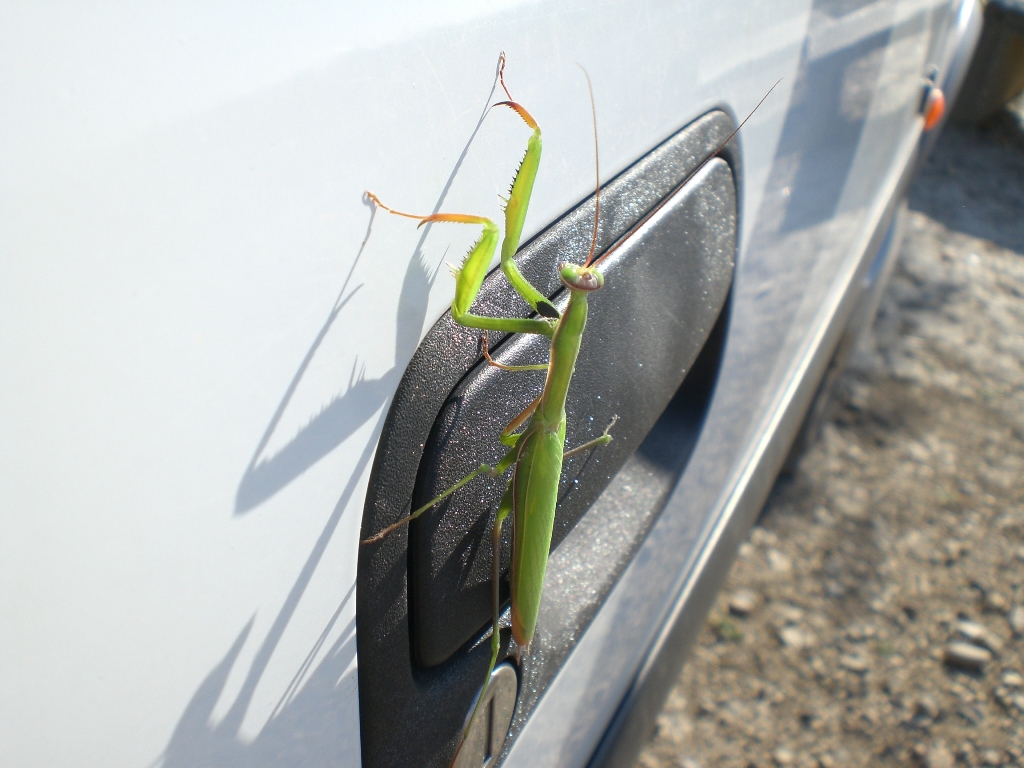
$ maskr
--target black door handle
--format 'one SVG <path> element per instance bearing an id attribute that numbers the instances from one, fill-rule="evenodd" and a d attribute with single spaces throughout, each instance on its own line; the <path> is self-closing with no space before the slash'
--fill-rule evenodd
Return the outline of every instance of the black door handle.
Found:
<path id="1" fill-rule="evenodd" d="M 568 459 L 565 466 L 552 546 L 564 538 L 648 434 L 700 354 L 722 312 L 731 284 L 736 243 L 735 159 L 715 159 L 681 190 L 682 180 L 732 132 L 733 122 L 717 110 L 689 125 L 602 188 L 599 252 L 625 239 L 602 264 L 606 287 L 595 295 L 567 406 L 567 445 L 571 447 L 597 436 L 616 414 L 619 418 L 611 445 Z M 357 605 L 363 757 L 365 765 L 424 765 L 433 754 L 442 762 L 456 739 L 486 666 L 487 648 L 477 642 L 490 619 L 490 526 L 504 482 L 477 480 L 410 525 L 360 552 Z M 511 373 L 488 367 L 481 357 L 478 332 L 459 327 L 446 314 L 426 336 L 401 381 L 386 422 L 371 475 L 362 528 L 363 536 L 372 535 L 486 462 L 493 463 L 503 452 L 496 438 L 504 426 L 541 391 L 543 373 Z M 557 263 L 582 260 L 588 250 L 593 214 L 592 197 L 533 239 L 515 257 L 522 272 L 558 306 Z M 481 314 L 526 316 L 530 309 L 513 293 L 498 271 L 487 277 L 474 309 Z M 491 336 L 496 359 L 508 364 L 546 360 L 546 338 Z M 668 197 L 668 201 L 641 228 L 631 233 L 637 222 Z M 561 661 L 543 674 L 549 680 Z M 579 630 L 590 619 L 579 616 Z"/>

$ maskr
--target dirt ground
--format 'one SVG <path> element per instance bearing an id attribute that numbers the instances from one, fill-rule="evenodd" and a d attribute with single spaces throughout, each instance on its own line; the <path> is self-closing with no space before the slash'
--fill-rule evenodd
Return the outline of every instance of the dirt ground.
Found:
<path id="1" fill-rule="evenodd" d="M 838 406 L 819 437 L 777 483 L 759 522 L 742 548 L 727 583 L 637 765 L 641 768 L 921 765 L 931 767 L 1024 765 L 1024 98 L 982 130 L 948 126 L 913 189 L 905 241 L 873 331 L 838 384 Z"/>

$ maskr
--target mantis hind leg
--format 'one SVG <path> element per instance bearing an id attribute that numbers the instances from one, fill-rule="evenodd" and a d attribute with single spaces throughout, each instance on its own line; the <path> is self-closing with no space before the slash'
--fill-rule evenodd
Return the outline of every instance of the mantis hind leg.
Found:
<path id="1" fill-rule="evenodd" d="M 486 698 L 491 676 L 497 663 L 501 648 L 500 625 L 500 568 L 501 534 L 504 521 L 512 511 L 514 502 L 512 481 L 509 480 L 499 506 L 492 529 L 492 572 L 491 576 L 493 620 L 491 638 L 491 654 L 483 684 L 472 711 L 463 730 L 452 764 L 456 761 L 461 750 Z"/>

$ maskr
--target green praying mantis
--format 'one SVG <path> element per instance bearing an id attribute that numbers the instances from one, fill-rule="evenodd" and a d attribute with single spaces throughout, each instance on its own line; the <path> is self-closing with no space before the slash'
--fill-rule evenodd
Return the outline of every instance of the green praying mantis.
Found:
<path id="1" fill-rule="evenodd" d="M 540 162 L 542 146 L 540 126 L 530 113 L 511 96 L 504 79 L 505 53 L 499 57 L 498 78 L 507 99 L 492 106 L 512 109 L 532 131 L 504 208 L 505 227 L 500 252 L 500 268 L 513 289 L 527 302 L 537 316 L 526 318 L 480 316 L 470 312 L 498 245 L 499 227 L 487 217 L 457 213 L 411 214 L 389 207 L 370 191 L 366 196 L 387 212 L 419 221 L 419 225 L 444 222 L 482 226 L 482 232 L 459 267 L 453 271 L 457 286 L 451 308 L 452 318 L 462 326 L 482 331 L 482 353 L 490 365 L 509 371 L 545 370 L 547 374 L 542 392 L 501 431 L 498 440 L 509 449 L 495 465 L 483 464 L 433 499 L 361 543 L 376 543 L 393 531 L 413 521 L 482 474 L 497 479 L 511 470 L 491 531 L 492 556 L 491 587 L 492 607 L 491 656 L 481 691 L 463 730 L 452 764 L 457 760 L 486 697 L 488 684 L 500 652 L 500 540 L 504 521 L 512 515 L 513 545 L 510 579 L 511 593 L 511 629 L 517 656 L 528 649 L 535 632 L 550 548 L 563 459 L 610 443 L 616 416 L 599 437 L 565 451 L 566 401 L 587 321 L 589 295 L 603 287 L 605 280 L 597 266 L 612 250 L 595 259 L 600 211 L 600 177 L 598 157 L 596 114 L 590 77 L 585 71 L 594 122 L 596 192 L 594 221 L 589 253 L 581 265 L 565 261 L 557 267 L 560 280 L 569 293 L 568 303 L 561 313 L 520 272 L 513 259 L 518 247 Z M 544 335 L 551 341 L 547 364 L 510 366 L 492 360 L 487 345 L 487 331 Z M 739 128 L 688 177 L 696 173 L 730 141 Z"/>

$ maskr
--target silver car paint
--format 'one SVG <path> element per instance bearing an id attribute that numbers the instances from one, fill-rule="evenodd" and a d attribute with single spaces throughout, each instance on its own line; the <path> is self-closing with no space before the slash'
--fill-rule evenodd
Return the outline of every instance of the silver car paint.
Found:
<path id="1" fill-rule="evenodd" d="M 952 19 L 947 3 L 838 1 L 759 4 L 638 2 L 611 6 L 513 2 L 485 11 L 472 4 L 306 7 L 51 10 L 34 4 L 4 10 L 0 122 L 0 358 L 0 419 L 5 449 L 0 467 L 3 733 L 5 759 L 22 766 L 309 765 L 359 763 L 353 587 L 359 518 L 368 469 L 390 394 L 424 331 L 451 300 L 452 284 L 439 263 L 468 242 L 446 228 L 414 233 L 402 222 L 376 217 L 359 201 L 366 186 L 404 208 L 495 212 L 525 140 L 521 126 L 493 114 L 479 127 L 499 49 L 508 51 L 510 87 L 543 124 L 545 155 L 527 227 L 535 232 L 586 194 L 592 183 L 589 109 L 575 60 L 586 64 L 596 87 L 605 177 L 617 171 L 711 106 L 743 115 L 779 76 L 785 81 L 743 131 L 742 245 L 726 358 L 705 433 L 662 521 L 590 629 L 508 757 L 508 765 L 585 762 L 685 582 L 678 542 L 708 542 L 731 509 L 841 290 L 916 129 L 919 83 Z M 669 554 L 655 545 L 670 535 L 677 544 Z"/>

